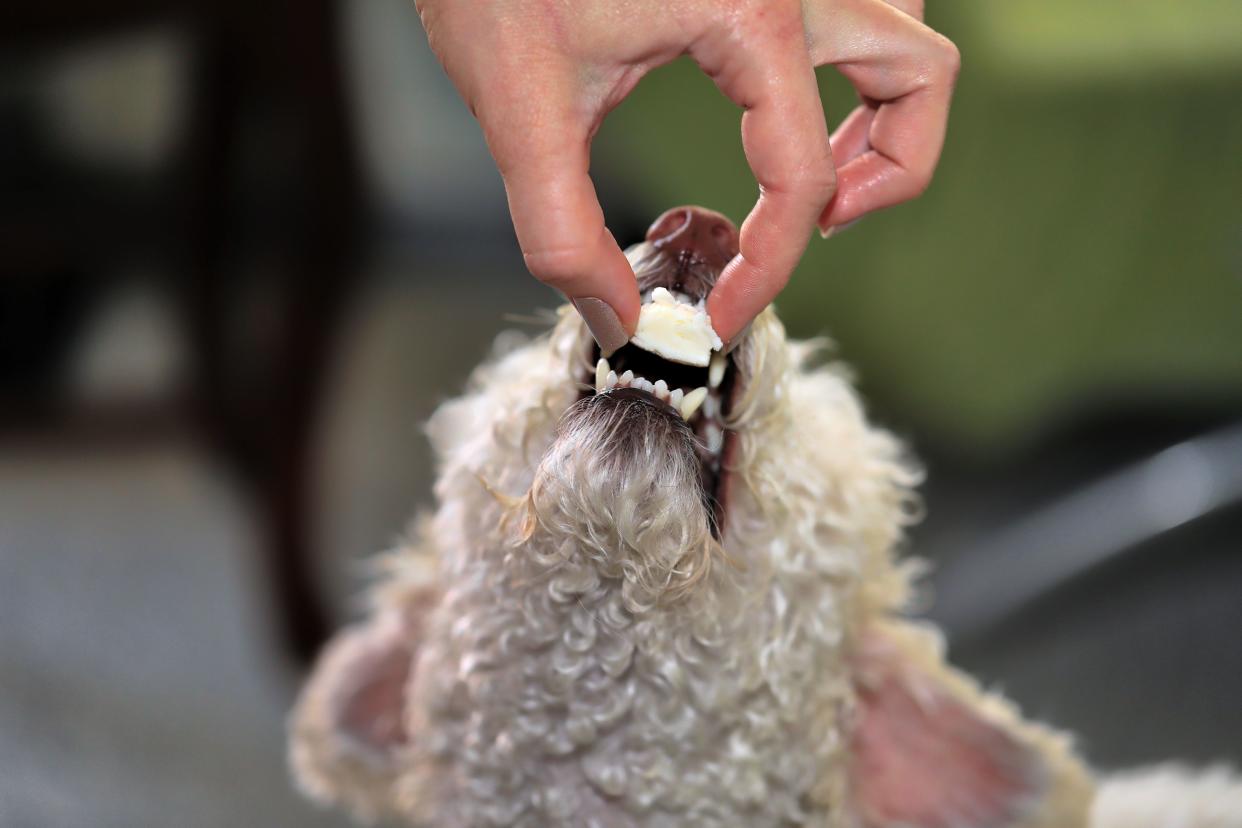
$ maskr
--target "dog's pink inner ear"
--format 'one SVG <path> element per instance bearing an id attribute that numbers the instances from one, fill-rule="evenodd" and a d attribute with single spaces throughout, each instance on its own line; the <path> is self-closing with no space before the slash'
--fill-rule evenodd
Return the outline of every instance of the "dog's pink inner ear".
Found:
<path id="1" fill-rule="evenodd" d="M 935 678 L 896 660 L 901 656 L 883 648 L 871 648 L 859 655 L 858 718 L 853 737 L 852 787 L 856 805 L 866 828 L 1007 828 L 1016 824 L 1038 794 L 1042 785 L 1042 763 L 1035 751 L 940 686 Z"/>
<path id="2" fill-rule="evenodd" d="M 332 666 L 337 675 L 332 676 L 329 712 L 333 729 L 352 746 L 380 759 L 387 758 L 392 750 L 406 744 L 408 736 L 404 721 L 405 691 L 410 673 L 412 652 L 403 635 L 404 631 L 400 624 L 373 623 L 370 627 L 348 633 L 350 637 L 340 643 L 348 650 Z"/>

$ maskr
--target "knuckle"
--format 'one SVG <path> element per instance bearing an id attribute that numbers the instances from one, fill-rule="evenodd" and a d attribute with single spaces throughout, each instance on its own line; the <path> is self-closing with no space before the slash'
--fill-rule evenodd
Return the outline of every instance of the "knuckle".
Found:
<path id="1" fill-rule="evenodd" d="M 563 290 L 590 272 L 592 265 L 592 251 L 589 246 L 581 244 L 568 244 L 523 252 L 524 260 L 531 273 L 540 281 L 554 288 Z"/>
<path id="2" fill-rule="evenodd" d="M 934 57 L 935 63 L 941 73 L 950 84 L 955 83 L 961 69 L 961 54 L 957 46 L 949 38 L 935 32 L 933 43 Z"/>
<path id="3" fill-rule="evenodd" d="M 827 159 L 825 163 L 813 174 L 811 185 L 814 191 L 824 203 L 835 195 L 838 182 L 835 168 L 831 159 Z"/>
<path id="4" fill-rule="evenodd" d="M 906 181 L 907 199 L 913 199 L 922 196 L 930 186 L 932 179 L 933 170 L 929 167 L 923 168 L 912 169 L 907 177 Z"/>
<path id="5" fill-rule="evenodd" d="M 807 200 L 821 206 L 830 201 L 835 194 L 837 187 L 837 178 L 836 171 L 831 158 L 827 156 L 822 162 L 806 168 L 799 173 L 793 189 L 800 191 L 806 195 Z"/>

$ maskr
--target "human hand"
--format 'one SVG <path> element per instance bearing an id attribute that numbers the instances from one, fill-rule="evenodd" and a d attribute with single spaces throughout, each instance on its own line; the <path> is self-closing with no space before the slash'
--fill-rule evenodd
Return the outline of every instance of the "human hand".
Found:
<path id="1" fill-rule="evenodd" d="M 816 224 L 824 232 L 921 194 L 929 182 L 943 144 L 948 108 L 959 60 L 954 44 L 921 23 L 922 0 L 592 0 L 563 3 L 532 0 L 416 0 L 432 48 L 480 124 L 504 181 L 518 241 L 530 272 L 574 301 L 606 354 L 625 343 L 637 323 L 640 301 L 630 266 L 606 226 L 588 171 L 590 142 L 604 118 L 650 70 L 687 53 L 744 112 L 741 127 L 744 151 L 759 185 L 759 199 L 741 227 L 739 255 L 727 265 L 707 301 L 716 332 L 728 343 L 784 288 Z M 834 64 L 853 84 L 863 101 L 829 138 L 813 67 Z"/>

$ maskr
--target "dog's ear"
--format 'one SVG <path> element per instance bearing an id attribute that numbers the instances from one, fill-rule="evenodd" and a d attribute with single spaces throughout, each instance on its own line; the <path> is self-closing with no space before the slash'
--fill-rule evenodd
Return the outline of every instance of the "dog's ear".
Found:
<path id="1" fill-rule="evenodd" d="M 1043 814 L 1056 774 L 1049 766 L 1062 760 L 1046 754 L 1046 748 L 1059 749 L 1059 743 L 1042 744 L 1035 726 L 1022 724 L 1008 704 L 979 692 L 968 680 L 951 672 L 942 662 L 933 636 L 919 630 L 871 629 L 858 644 L 853 661 L 857 704 L 852 741 L 851 788 L 856 809 L 865 828 L 1015 828 L 1020 825 L 1080 825 L 1084 822 L 1030 822 L 1035 814 Z"/>
<path id="2" fill-rule="evenodd" d="M 380 615 L 363 625 L 343 631 L 329 645 L 320 658 L 291 718 L 291 764 L 298 781 L 310 796 L 322 802 L 342 804 L 369 822 L 391 811 L 400 753 L 410 743 L 405 720 L 405 695 L 412 668 L 415 646 L 413 632 L 395 610 Z"/>

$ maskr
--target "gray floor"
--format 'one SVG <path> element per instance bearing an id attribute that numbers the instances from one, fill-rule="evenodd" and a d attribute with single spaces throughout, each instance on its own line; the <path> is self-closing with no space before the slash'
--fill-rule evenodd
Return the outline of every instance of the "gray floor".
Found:
<path id="1" fill-rule="evenodd" d="M 248 567 L 255 541 L 254 524 L 207 459 L 187 445 L 170 445 L 141 451 L 59 454 L 43 450 L 7 450 L 0 460 L 0 824 L 7 828 L 270 825 L 324 826 L 340 824 L 317 814 L 291 791 L 284 768 L 282 722 L 292 685 L 274 659 L 262 627 L 255 580 Z"/>
<path id="2" fill-rule="evenodd" d="M 345 825 L 344 819 L 318 812 L 294 792 L 285 768 L 283 723 L 298 681 L 273 650 L 273 629 L 257 562 L 258 519 L 226 471 L 189 438 L 155 438 L 142 447 L 70 448 L 47 443 L 0 442 L 0 825 L 4 828 L 127 828 Z M 497 330 L 516 326 L 506 312 L 551 305 L 551 294 L 528 279 L 486 279 L 492 288 L 479 292 L 479 280 L 445 275 L 414 280 L 382 267 L 369 278 L 369 293 L 353 310 L 330 381 L 318 439 L 315 552 L 320 584 L 343 620 L 364 588 L 367 558 L 391 545 L 430 492 L 430 457 L 418 425 L 441 400 L 459 390 L 470 368 L 486 354 Z M 95 397 L 122 389 L 147 353 L 177 354 L 174 332 L 151 297 L 121 297 L 89 330 L 75 376 L 78 396 Z M 177 383 L 175 359 L 168 359 L 126 392 L 153 394 Z"/>

